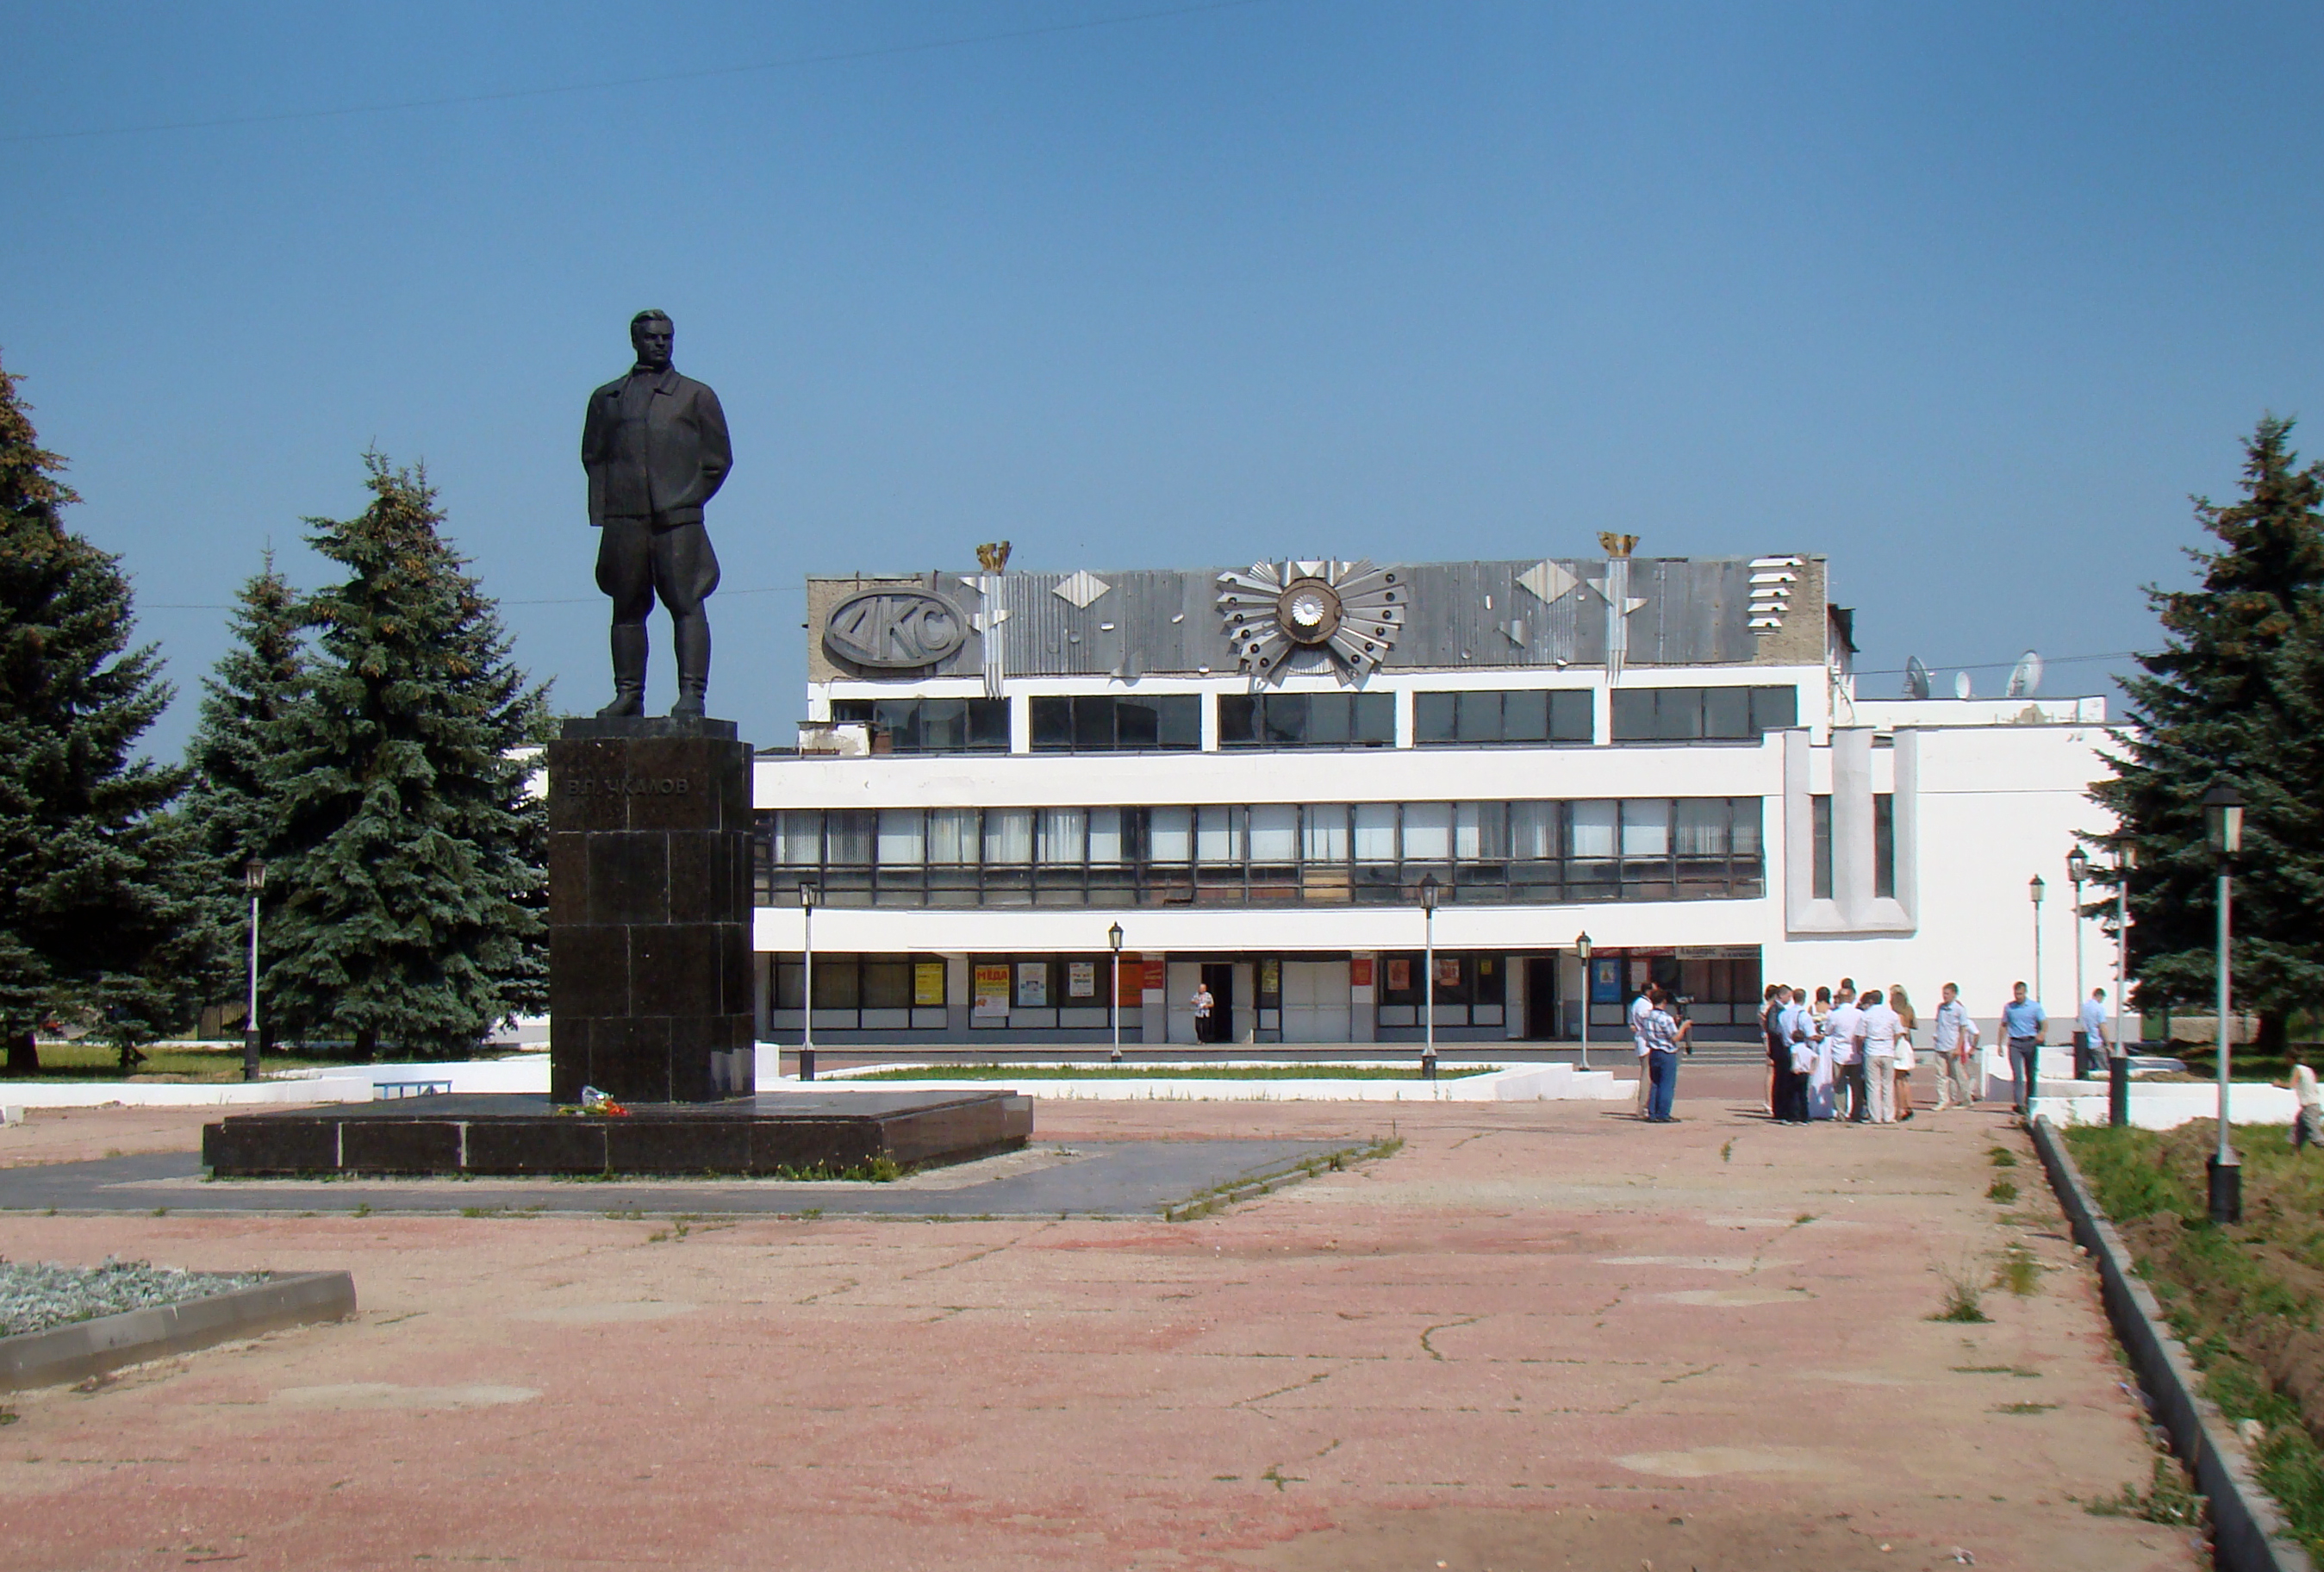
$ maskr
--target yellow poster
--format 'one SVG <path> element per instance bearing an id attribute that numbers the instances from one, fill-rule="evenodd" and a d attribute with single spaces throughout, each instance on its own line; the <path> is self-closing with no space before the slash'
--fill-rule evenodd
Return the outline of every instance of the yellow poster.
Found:
<path id="1" fill-rule="evenodd" d="M 945 1003 L 945 966 L 942 961 L 922 961 L 914 964 L 914 1003 L 916 1006 L 942 1007 Z"/>
<path id="2" fill-rule="evenodd" d="M 1005 964 L 978 965 L 973 968 L 973 1013 L 982 1016 L 1008 1015 L 1010 1006 L 1010 967 Z"/>

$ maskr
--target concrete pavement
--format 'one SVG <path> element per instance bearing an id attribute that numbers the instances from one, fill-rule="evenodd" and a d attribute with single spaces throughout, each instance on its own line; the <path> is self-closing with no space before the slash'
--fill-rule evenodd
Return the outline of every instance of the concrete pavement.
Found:
<path id="1" fill-rule="evenodd" d="M 1752 1113 L 1754 1077 L 1742 1070 L 1688 1076 L 1676 1126 L 1651 1127 L 1593 1105 L 1043 1104 L 1036 1129 L 1044 1141 L 1403 1139 L 1398 1153 L 1194 1222 L 530 1217 L 0 1215 L 0 1254 L 87 1262 L 114 1253 L 194 1267 L 351 1268 L 364 1308 L 355 1323 L 278 1335 L 136 1371 L 95 1391 L 29 1393 L 0 1436 L 0 1566 L 377 1567 L 446 1560 L 538 1567 L 1157 1568 L 1907 1567 L 2190 1568 L 2202 1561 L 2186 1531 L 2085 1512 L 2079 1502 L 2147 1480 L 2153 1456 L 2084 1268 L 2022 1154 L 2014 1207 L 1986 1200 L 1988 1145 L 2024 1146 L 1994 1114 L 1923 1116 L 1903 1127 L 1775 1129 Z M 0 1134 L 0 1162 L 190 1147 L 199 1118 L 138 1109 L 42 1116 Z M 1985 1280 L 2011 1243 L 2045 1268 L 2031 1298 L 1987 1290 L 1988 1325 L 1932 1323 L 1948 1269 Z"/>

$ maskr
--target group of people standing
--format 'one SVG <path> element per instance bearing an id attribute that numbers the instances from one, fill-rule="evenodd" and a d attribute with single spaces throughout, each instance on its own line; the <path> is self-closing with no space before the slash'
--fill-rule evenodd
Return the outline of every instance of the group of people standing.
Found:
<path id="1" fill-rule="evenodd" d="M 1765 992 L 1760 1020 L 1769 1058 L 1768 1110 L 1778 1123 L 1806 1124 L 1820 1119 L 1888 1124 L 1910 1119 L 1915 1114 L 1911 1079 L 1916 1066 L 1915 1035 L 1923 1028 L 1903 985 L 1858 992 L 1853 979 L 1843 978 L 1836 990 L 1771 985 Z M 1977 1031 L 1953 984 L 1946 984 L 1929 1031 L 1937 1109 L 1974 1105 Z"/>

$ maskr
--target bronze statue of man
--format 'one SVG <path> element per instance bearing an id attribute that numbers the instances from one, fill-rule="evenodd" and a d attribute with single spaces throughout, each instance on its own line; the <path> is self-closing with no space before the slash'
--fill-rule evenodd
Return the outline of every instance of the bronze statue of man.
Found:
<path id="1" fill-rule="evenodd" d="M 642 716 L 649 648 L 647 623 L 657 595 L 670 615 L 679 690 L 672 717 L 704 717 L 712 641 L 704 603 L 719 583 L 719 567 L 704 523 L 704 505 L 716 494 L 732 466 L 731 443 L 720 402 L 709 386 L 678 374 L 671 362 L 675 327 L 660 310 L 646 310 L 630 323 L 637 362 L 628 375 L 601 387 L 590 395 L 582 441 L 591 523 L 602 532 L 595 577 L 613 602 L 611 644 L 616 694 L 601 717 Z"/>

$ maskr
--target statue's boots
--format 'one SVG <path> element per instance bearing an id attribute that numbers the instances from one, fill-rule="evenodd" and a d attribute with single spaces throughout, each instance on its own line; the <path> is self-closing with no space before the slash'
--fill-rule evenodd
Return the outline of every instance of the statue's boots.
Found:
<path id="1" fill-rule="evenodd" d="M 644 694 L 648 652 L 648 634 L 643 625 L 617 624 L 613 627 L 611 640 L 615 690 L 614 699 L 597 713 L 602 717 L 632 717 L 644 715 Z"/>
<path id="2" fill-rule="evenodd" d="M 711 655 L 710 633 L 706 615 L 697 610 L 688 616 L 674 617 L 673 642 L 678 678 L 678 699 L 669 715 L 674 718 L 700 718 L 706 715 L 706 698 Z"/>

